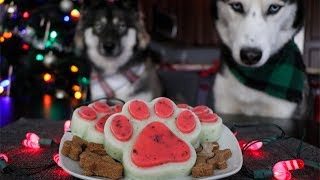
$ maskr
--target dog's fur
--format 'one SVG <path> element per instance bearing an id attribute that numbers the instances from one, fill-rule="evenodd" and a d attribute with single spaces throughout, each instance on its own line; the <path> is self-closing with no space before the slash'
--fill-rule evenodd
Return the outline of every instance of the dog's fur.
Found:
<path id="1" fill-rule="evenodd" d="M 137 0 L 84 0 L 81 12 L 81 18 L 79 22 L 75 40 L 77 49 L 85 52 L 93 68 L 94 73 L 99 75 L 100 79 L 105 79 L 106 82 L 114 92 L 114 96 L 125 101 L 136 98 L 146 100 L 150 100 L 160 95 L 160 88 L 156 74 L 151 61 L 148 57 L 148 53 L 147 49 L 149 41 L 149 37 L 144 28 L 141 15 L 138 8 Z M 92 100 L 106 96 L 101 87 L 101 83 L 95 82 L 92 78 L 91 85 L 91 98 Z M 133 72 L 140 77 L 136 82 L 130 82 L 122 75 L 128 70 L 135 71 Z"/>
<path id="2" fill-rule="evenodd" d="M 254 68 L 263 66 L 268 61 L 270 57 L 278 53 L 291 38 L 300 30 L 303 25 L 303 11 L 302 0 L 212 0 L 212 15 L 224 47 L 227 47 L 228 52 L 237 63 L 241 65 Z M 302 114 L 305 110 L 303 105 L 276 98 L 254 89 L 245 86 L 237 80 L 226 65 L 225 65 L 217 76 L 214 84 L 213 91 L 215 100 L 214 107 L 217 112 L 231 114 L 240 114 L 284 118 L 290 118 L 296 113 Z M 259 49 L 262 53 L 260 60 L 253 63 L 251 62 L 247 63 L 241 59 L 240 50 L 247 47 Z M 271 7 L 276 13 L 268 14 Z M 282 6 L 279 11 L 277 4 Z M 241 2 L 242 8 L 239 5 Z M 305 97 L 303 101 L 305 104 Z"/>

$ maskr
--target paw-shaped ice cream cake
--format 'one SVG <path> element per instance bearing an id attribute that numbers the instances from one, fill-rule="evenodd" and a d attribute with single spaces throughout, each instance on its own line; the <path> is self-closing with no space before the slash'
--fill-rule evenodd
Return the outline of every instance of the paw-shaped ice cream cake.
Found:
<path id="1" fill-rule="evenodd" d="M 71 124 L 71 131 L 72 133 L 89 142 L 95 142 L 93 143 L 103 144 L 104 136 L 104 127 L 105 123 L 109 117 L 113 114 L 121 111 L 122 109 L 122 105 L 116 105 L 111 107 L 107 104 L 103 102 L 97 101 L 87 106 L 83 106 L 76 109 L 73 114 Z"/>
<path id="2" fill-rule="evenodd" d="M 104 145 L 109 155 L 122 162 L 125 170 L 125 177 L 135 179 L 167 179 L 188 176 L 196 161 L 196 153 L 194 148 L 199 145 L 201 129 L 201 124 L 197 116 L 191 110 L 178 108 L 172 101 L 166 98 L 158 98 L 149 103 L 138 100 L 133 100 L 128 102 L 124 105 L 121 113 L 117 113 L 109 117 L 104 129 L 105 136 Z"/>
<path id="3" fill-rule="evenodd" d="M 194 112 L 198 117 L 201 123 L 202 130 L 201 131 L 201 135 L 200 139 L 201 143 L 213 142 L 217 141 L 220 137 L 222 132 L 222 124 L 223 126 L 222 120 L 217 114 L 213 113 L 212 109 L 206 106 L 197 106 L 193 108 L 188 105 L 184 104 L 178 104 L 177 106 L 180 108 L 184 109 L 188 109 Z"/>

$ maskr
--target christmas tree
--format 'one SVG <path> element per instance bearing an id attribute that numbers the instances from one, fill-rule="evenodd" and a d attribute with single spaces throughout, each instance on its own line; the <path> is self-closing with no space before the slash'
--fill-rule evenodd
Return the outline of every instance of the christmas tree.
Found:
<path id="1" fill-rule="evenodd" d="M 80 16 L 79 10 L 81 3 L 76 0 L 16 0 L 10 1 L 4 0 L 0 0 L 0 42 L 1 48 L 0 53 L 0 96 L 11 94 L 11 96 L 39 95 L 48 94 L 60 99 L 65 98 L 74 98 L 78 100 L 85 100 L 89 82 L 88 79 L 89 69 L 84 58 L 79 57 L 75 55 L 74 44 L 73 40 L 78 20 Z"/>

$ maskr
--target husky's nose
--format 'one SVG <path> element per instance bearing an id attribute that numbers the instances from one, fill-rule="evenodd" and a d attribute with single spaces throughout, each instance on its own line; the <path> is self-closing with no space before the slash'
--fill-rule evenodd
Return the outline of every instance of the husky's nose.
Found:
<path id="1" fill-rule="evenodd" d="M 242 50 L 241 48 L 240 55 L 241 59 L 244 64 L 249 65 L 253 65 L 255 64 L 261 59 L 262 55 L 262 51 L 260 49 L 254 48 L 243 48 Z"/>

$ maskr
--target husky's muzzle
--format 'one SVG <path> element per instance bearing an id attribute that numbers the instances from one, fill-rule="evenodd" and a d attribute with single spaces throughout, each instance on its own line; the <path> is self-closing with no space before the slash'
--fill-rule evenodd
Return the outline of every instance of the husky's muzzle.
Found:
<path id="1" fill-rule="evenodd" d="M 263 54 L 261 49 L 250 47 L 245 47 L 240 50 L 240 57 L 242 62 L 246 65 L 248 65 L 248 66 L 257 64 L 262 57 Z"/>

